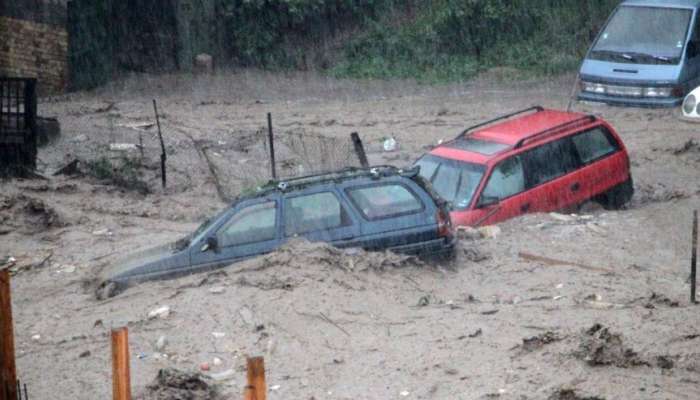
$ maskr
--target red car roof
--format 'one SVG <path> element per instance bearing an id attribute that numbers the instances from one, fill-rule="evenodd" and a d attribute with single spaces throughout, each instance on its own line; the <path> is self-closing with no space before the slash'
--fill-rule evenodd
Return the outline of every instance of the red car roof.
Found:
<path id="1" fill-rule="evenodd" d="M 548 129 L 557 127 L 584 117 L 585 114 L 546 109 L 501 122 L 479 129 L 467 136 L 471 139 L 476 139 L 497 142 L 513 146 L 521 140 Z M 432 150 L 430 154 L 448 158 L 481 163 L 485 163 L 499 154 L 486 155 L 471 151 L 450 147 L 448 142 Z"/>

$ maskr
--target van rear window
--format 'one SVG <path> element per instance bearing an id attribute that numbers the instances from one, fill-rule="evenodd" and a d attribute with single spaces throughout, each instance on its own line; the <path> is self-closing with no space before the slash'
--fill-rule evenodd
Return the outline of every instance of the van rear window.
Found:
<path id="1" fill-rule="evenodd" d="M 408 189 L 402 185 L 398 184 L 384 184 L 348 189 L 347 192 L 352 201 L 367 220 L 374 220 L 415 213 L 422 211 L 424 206 L 420 199 Z"/>

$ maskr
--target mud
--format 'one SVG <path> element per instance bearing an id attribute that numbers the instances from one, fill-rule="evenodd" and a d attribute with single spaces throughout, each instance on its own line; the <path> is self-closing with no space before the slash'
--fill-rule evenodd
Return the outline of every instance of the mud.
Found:
<path id="1" fill-rule="evenodd" d="M 312 242 L 302 239 L 294 239 L 269 254 L 243 262 L 236 268 L 239 272 L 254 271 L 260 271 L 271 269 L 278 271 L 282 267 L 299 270 L 310 268 L 337 268 L 349 272 L 377 271 L 405 267 L 421 267 L 425 263 L 416 257 L 394 253 L 390 251 L 368 251 L 357 248 L 340 249 L 323 242 Z"/>
<path id="2" fill-rule="evenodd" d="M 635 195 L 631 204 L 635 206 L 639 206 L 650 203 L 667 203 L 676 200 L 689 198 L 691 194 L 685 190 L 679 189 L 669 189 L 664 183 L 658 183 L 653 185 L 645 184 L 637 185 L 635 188 Z"/>
<path id="3" fill-rule="evenodd" d="M 653 294 L 649 297 L 645 307 L 651 309 L 658 307 L 673 307 L 671 308 L 679 307 L 680 305 L 679 301 L 673 300 L 664 295 L 656 293 L 651 293 Z"/>
<path id="4" fill-rule="evenodd" d="M 559 341 L 563 339 L 559 334 L 555 332 L 548 331 L 539 335 L 538 335 L 523 339 L 522 342 L 521 350 L 525 352 L 530 352 L 538 350 L 549 344 Z"/>
<path id="5" fill-rule="evenodd" d="M 19 194 L 11 196 L 0 195 L 0 232 L 8 233 L 16 230 L 21 233 L 30 235 L 40 233 L 50 229 L 58 228 L 67 226 L 68 222 L 52 207 L 46 204 L 46 202 L 40 199 Z"/>
<path id="6" fill-rule="evenodd" d="M 697 154 L 700 154 L 700 143 L 693 139 L 686 141 L 682 147 L 672 150 L 673 155 Z"/>
<path id="7" fill-rule="evenodd" d="M 643 360 L 632 348 L 625 347 L 622 335 L 610 332 L 609 328 L 603 326 L 599 324 L 595 324 L 583 333 L 577 356 L 591 366 L 614 366 L 620 368 L 627 368 L 641 366 L 649 366 L 648 362 Z"/>
<path id="8" fill-rule="evenodd" d="M 307 284 L 309 280 L 318 280 L 327 275 L 336 275 L 335 270 L 344 272 L 342 284 L 353 288 L 349 282 L 356 282 L 360 284 L 367 276 L 361 274 L 369 271 L 380 272 L 401 268 L 420 268 L 429 266 L 416 257 L 397 254 L 389 251 L 367 251 L 355 248 L 345 249 L 340 249 L 322 242 L 311 242 L 301 239 L 294 239 L 273 252 L 266 255 L 239 263 L 234 265 L 234 273 L 237 285 L 254 287 L 263 290 L 271 290 L 278 289 L 290 291 Z"/>
<path id="9" fill-rule="evenodd" d="M 547 400 L 605 400 L 604 398 L 595 396 L 586 396 L 578 395 L 575 390 L 571 389 L 562 389 L 557 391 L 550 396 Z"/>
<path id="10" fill-rule="evenodd" d="M 411 82 L 340 81 L 308 74 L 276 74 L 242 71 L 206 76 L 146 76 L 129 78 L 92 92 L 75 93 L 40 101 L 40 114 L 59 118 L 62 135 L 39 151 L 39 172 L 51 180 L 0 181 L 0 198 L 23 196 L 44 202 L 31 209 L 55 210 L 59 224 L 26 210 L 26 200 L 0 212 L 11 231 L 0 235 L 0 257 L 16 258 L 18 268 L 12 282 L 18 372 L 33 398 L 96 399 L 111 396 L 109 328 L 129 326 L 133 393 L 144 393 L 160 370 L 198 371 L 200 363 L 209 362 L 212 375 L 234 371 L 216 386 L 224 398 L 240 398 L 245 385 L 245 356 L 265 355 L 270 399 L 430 399 L 501 400 L 546 399 L 563 389 L 573 389 L 573 399 L 658 399 L 681 400 L 697 398 L 700 314 L 687 303 L 691 210 L 700 208 L 700 177 L 692 148 L 679 156 L 665 149 L 682 149 L 689 140 L 698 141 L 697 127 L 678 121 L 679 110 L 645 110 L 575 104 L 574 110 L 602 116 L 617 129 L 629 150 L 637 192 L 629 209 L 612 211 L 586 204 L 573 221 L 559 222 L 550 215 L 527 215 L 498 225 L 487 237 L 474 234 L 461 242 L 455 262 L 426 264 L 385 254 L 356 253 L 306 243 L 212 273 L 136 285 L 114 298 L 98 301 L 85 285 L 101 267 L 134 252 L 173 241 L 193 231 L 202 220 L 227 206 L 220 193 L 233 194 L 271 176 L 265 141 L 267 112 L 271 112 L 287 173 L 298 168 L 302 161 L 287 135 L 316 135 L 346 141 L 353 130 L 360 134 L 372 164 L 407 165 L 440 140 L 449 140 L 466 126 L 537 103 L 556 108 L 566 107 L 574 75 L 523 82 L 479 80 L 454 85 L 422 86 Z M 149 188 L 147 196 L 91 177 L 52 175 L 72 160 L 121 159 L 108 147 L 112 142 L 137 144 L 142 137 L 145 167 L 137 175 Z M 158 169 L 160 148 L 153 124 L 152 98 L 157 98 L 168 159 L 168 186 L 163 190 Z M 547 345 L 522 355 L 513 349 L 532 337 Z M 592 366 L 575 355 L 582 341 L 589 344 L 586 355 L 609 364 Z M 396 151 L 384 152 L 382 139 L 393 136 L 399 145 Z M 148 319 L 150 311 L 169 306 L 168 317 Z M 195 142 L 203 144 L 217 174 L 216 178 Z M 650 365 L 621 369 L 614 364 L 636 364 L 638 359 Z M 604 327 L 590 335 L 580 333 L 597 323 Z M 166 349 L 155 348 L 161 335 L 168 339 Z M 563 339 L 549 343 L 547 332 L 554 332 Z M 307 158 L 321 160 L 317 149 Z M 629 349 L 639 355 L 625 359 Z M 126 155 L 141 158 L 139 150 Z"/>
<path id="11" fill-rule="evenodd" d="M 151 384 L 146 387 L 146 393 L 142 396 L 136 398 L 143 400 L 215 400 L 220 398 L 215 387 L 206 381 L 204 376 L 198 373 L 189 373 L 170 368 L 159 370 L 157 376 Z"/>

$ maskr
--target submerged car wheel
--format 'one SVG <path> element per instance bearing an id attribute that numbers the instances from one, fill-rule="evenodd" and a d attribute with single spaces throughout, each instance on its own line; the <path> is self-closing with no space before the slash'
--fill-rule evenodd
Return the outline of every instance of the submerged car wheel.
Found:
<path id="1" fill-rule="evenodd" d="M 628 203 L 629 203 L 633 196 L 634 190 L 632 177 L 630 176 L 626 181 L 614 187 L 596 198 L 596 201 L 602 205 L 606 210 L 617 210 L 623 208 Z"/>

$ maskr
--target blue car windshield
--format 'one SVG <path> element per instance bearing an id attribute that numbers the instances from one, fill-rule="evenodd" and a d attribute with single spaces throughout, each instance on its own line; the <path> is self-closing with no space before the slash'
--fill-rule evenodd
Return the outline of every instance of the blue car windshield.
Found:
<path id="1" fill-rule="evenodd" d="M 656 7 L 623 6 L 618 8 L 593 47 L 591 54 L 592 58 L 626 63 L 645 64 L 676 64 L 680 61 L 685 44 L 692 12 L 688 9 Z"/>
<path id="2" fill-rule="evenodd" d="M 486 170 L 485 166 L 453 160 L 443 158 L 432 155 L 425 155 L 416 163 L 420 168 L 420 175 L 431 183 L 434 189 L 442 198 L 450 203 L 453 209 L 464 209 L 468 207 L 471 202 L 475 192 Z"/>
<path id="3" fill-rule="evenodd" d="M 196 242 L 202 239 L 203 236 L 207 230 L 225 214 L 231 209 L 227 208 L 218 213 L 216 216 L 207 218 L 203 221 L 193 233 L 186 236 L 175 242 L 175 249 L 179 250 L 183 250 L 192 243 Z"/>

